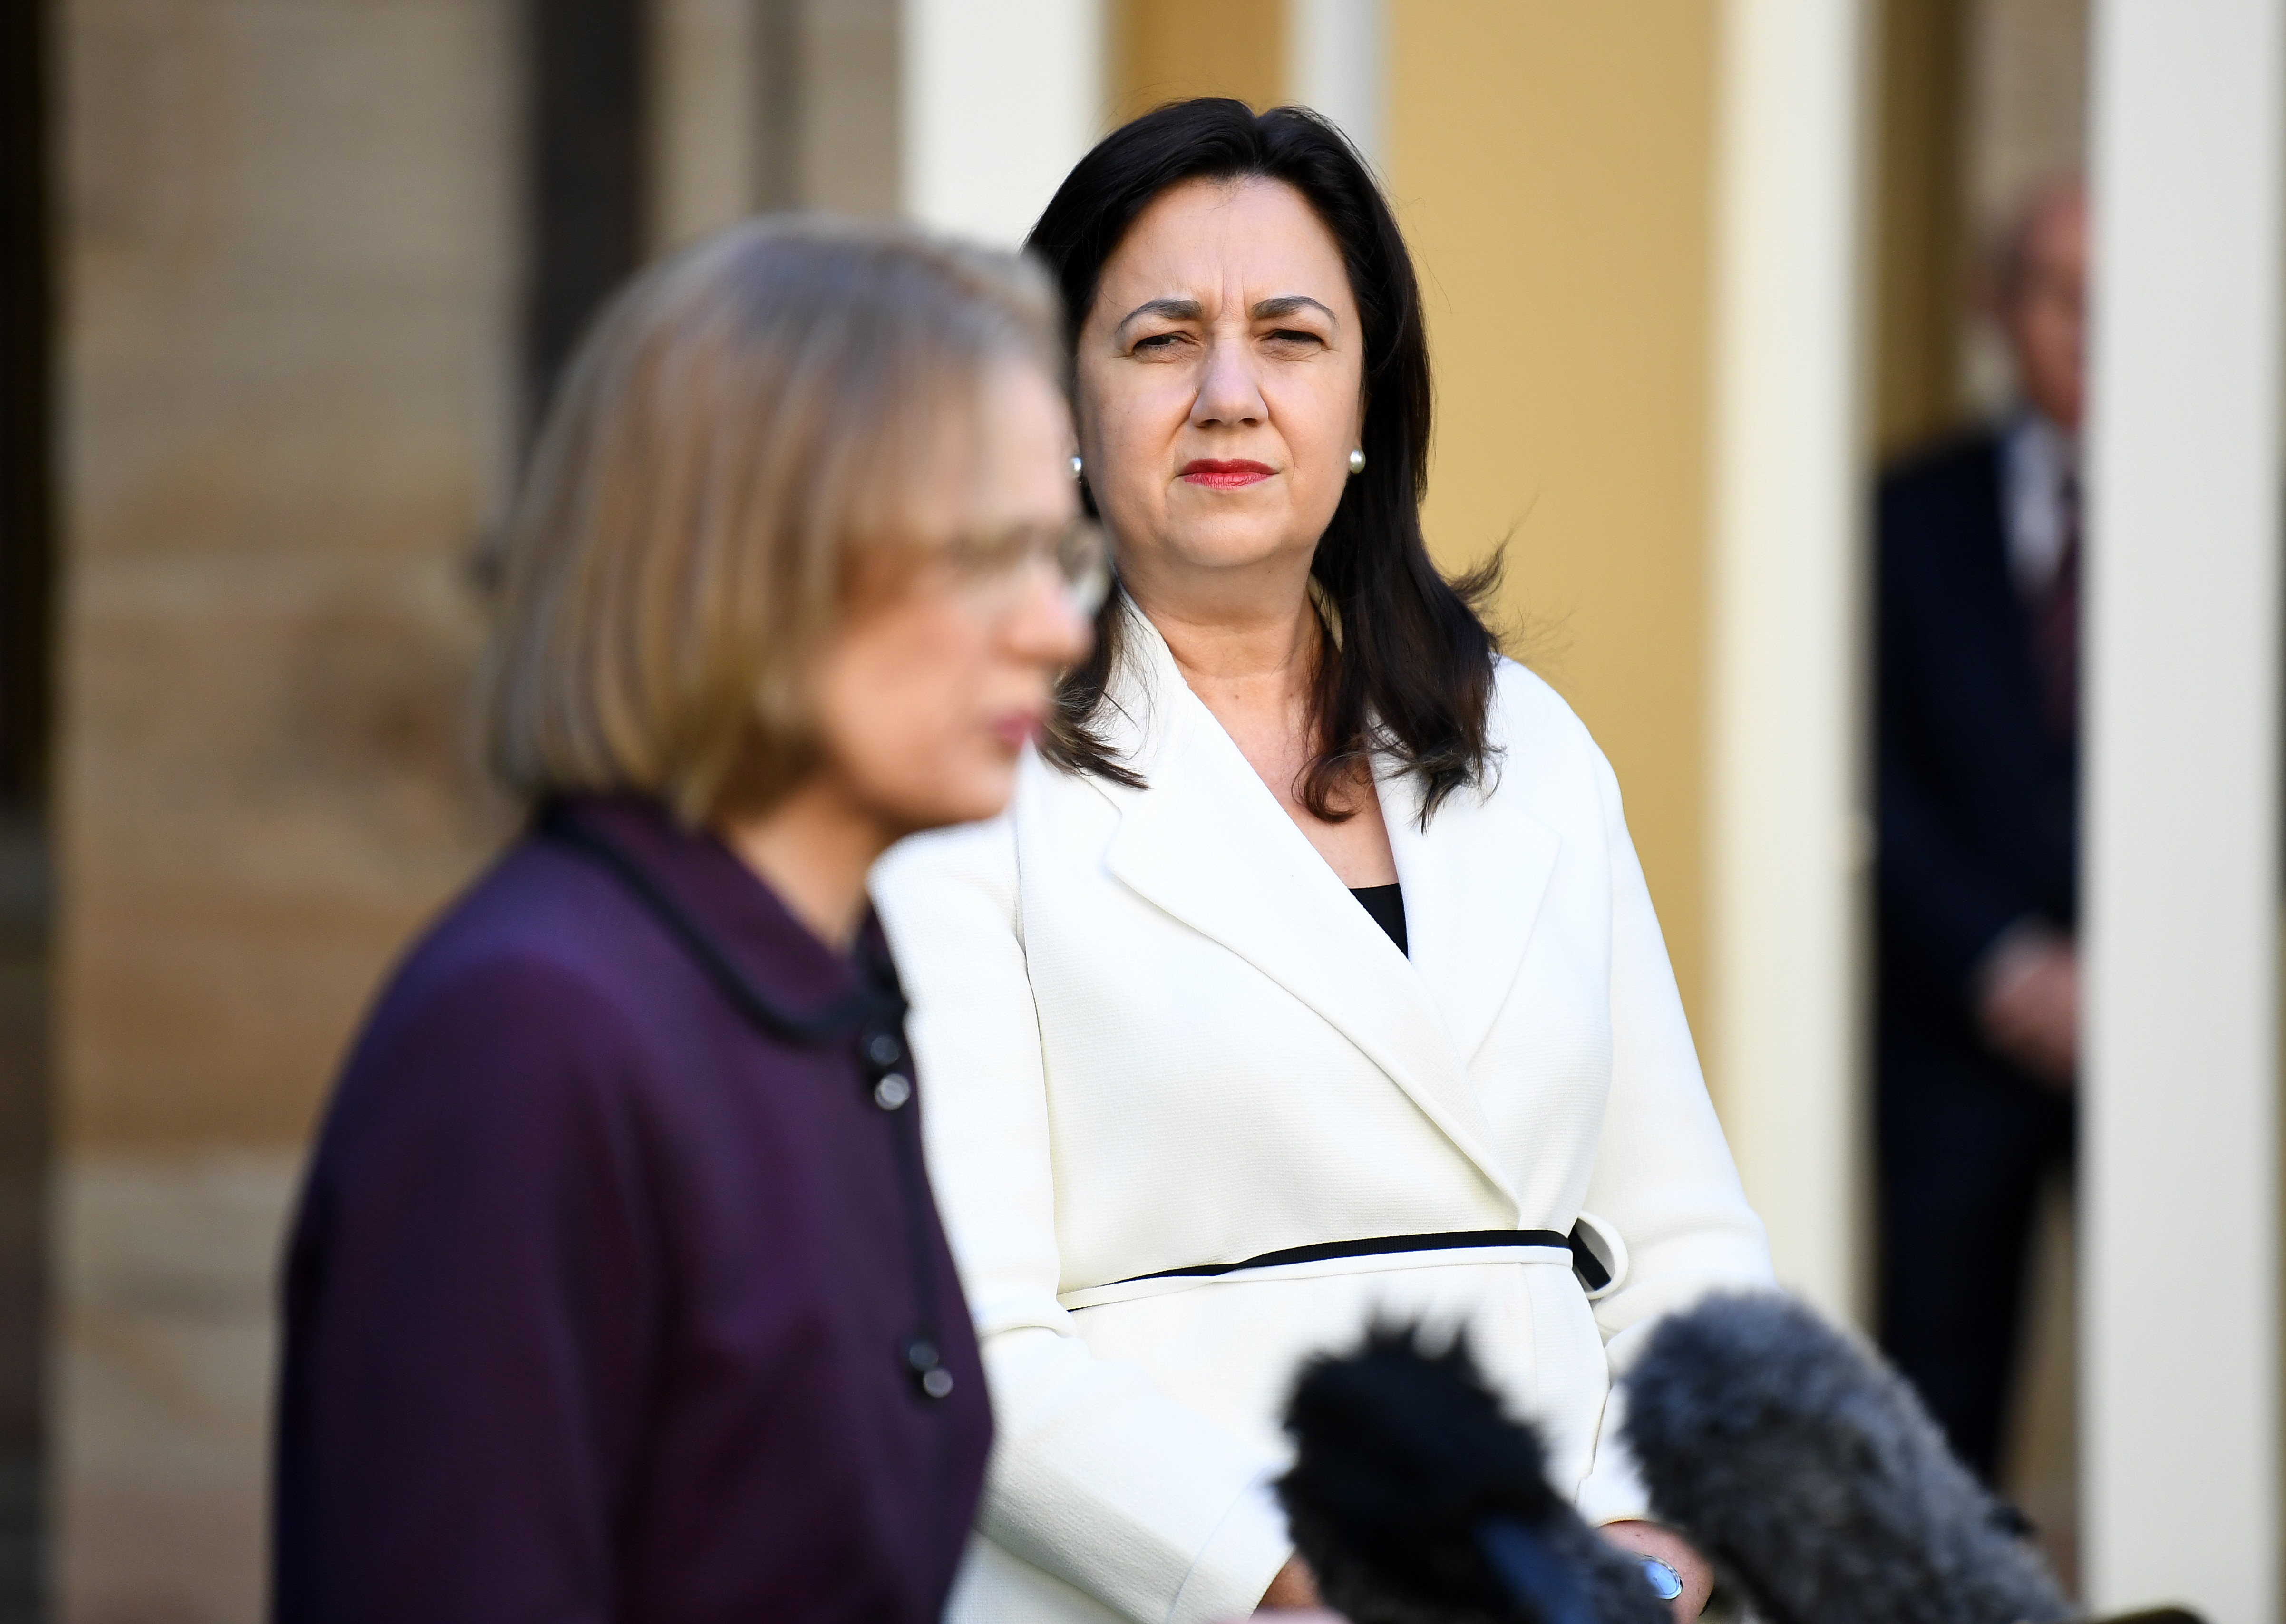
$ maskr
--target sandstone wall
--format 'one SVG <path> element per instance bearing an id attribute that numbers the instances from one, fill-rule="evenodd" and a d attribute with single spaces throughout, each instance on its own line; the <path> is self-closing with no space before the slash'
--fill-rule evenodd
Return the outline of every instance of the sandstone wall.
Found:
<path id="1" fill-rule="evenodd" d="M 504 825 L 471 763 L 462 697 L 479 624 L 464 560 L 499 503 L 510 454 L 511 272 L 517 233 L 510 0 L 68 0 L 62 6 L 65 548 L 60 785 L 55 1395 L 50 1474 L 59 1617 L 77 1620 L 251 1620 L 258 1616 L 273 1260 L 303 1140 L 357 1014 L 406 937 L 483 859 Z"/>

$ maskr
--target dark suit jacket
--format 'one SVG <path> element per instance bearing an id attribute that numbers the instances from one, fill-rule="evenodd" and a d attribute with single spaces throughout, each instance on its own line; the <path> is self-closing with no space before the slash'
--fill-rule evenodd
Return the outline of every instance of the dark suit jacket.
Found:
<path id="1" fill-rule="evenodd" d="M 2009 575 L 1998 438 L 1987 430 L 1943 445 L 1896 468 L 1881 482 L 1878 501 L 1878 934 L 1880 1042 L 1886 1060 L 1938 1054 L 2004 1079 L 2021 1076 L 1980 1043 L 1972 1022 L 1968 983 L 1979 958 L 2009 924 L 2030 915 L 2069 932 L 2077 920 L 2077 746 L 2044 729 L 2030 650 L 2030 618 Z"/>
<path id="2" fill-rule="evenodd" d="M 289 1248 L 276 1494 L 274 1612 L 286 1624 L 606 1624 L 754 1620 L 930 1624 L 941 1612 L 973 1515 L 991 1430 L 984 1380 L 955 1273 L 921 1179 L 916 1106 L 878 1106 L 855 1029 L 812 1044 L 765 1037 L 614 873 L 559 842 L 528 838 L 459 902 L 397 973 L 354 1050 L 327 1116 Z M 638 800 L 572 804 L 698 923 L 755 989 L 783 1009 L 813 1013 L 859 992 L 862 966 L 815 940 L 725 847 Z M 931 1308 L 953 1391 L 926 1399 L 900 1354 Z"/>

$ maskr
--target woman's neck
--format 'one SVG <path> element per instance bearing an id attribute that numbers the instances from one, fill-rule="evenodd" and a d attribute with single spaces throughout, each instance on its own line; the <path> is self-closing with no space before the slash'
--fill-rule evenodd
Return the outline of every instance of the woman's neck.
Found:
<path id="1" fill-rule="evenodd" d="M 1139 597 L 1138 605 L 1164 638 L 1186 683 L 1214 717 L 1287 814 L 1346 887 L 1381 886 L 1397 879 L 1394 858 L 1370 777 L 1360 773 L 1336 801 L 1346 804 L 1327 818 L 1305 806 L 1301 792 L 1319 745 L 1313 694 L 1318 663 L 1328 635 L 1305 591 L 1294 595 L 1290 608 L 1252 615 L 1191 619 Z"/>
<path id="2" fill-rule="evenodd" d="M 899 836 L 864 812 L 829 774 L 821 773 L 802 783 L 760 816 L 719 819 L 715 831 L 736 856 L 768 885 L 798 921 L 836 951 L 847 951 L 853 944 L 867 908 L 866 882 L 872 864 Z"/>
<path id="3" fill-rule="evenodd" d="M 1305 591 L 1285 603 L 1202 615 L 1182 604 L 1166 605 L 1139 598 L 1138 606 L 1161 635 L 1190 688 L 1228 727 L 1233 719 L 1226 711 L 1263 721 L 1274 717 L 1283 724 L 1306 714 L 1323 630 Z"/>

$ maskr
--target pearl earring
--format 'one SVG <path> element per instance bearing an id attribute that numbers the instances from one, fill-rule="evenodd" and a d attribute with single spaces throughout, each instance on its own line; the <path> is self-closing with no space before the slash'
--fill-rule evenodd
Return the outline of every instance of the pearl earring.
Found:
<path id="1" fill-rule="evenodd" d="M 1069 467 L 1072 477 L 1076 480 L 1082 478 L 1084 472 L 1084 465 L 1082 457 L 1076 453 L 1069 460 Z"/>
<path id="2" fill-rule="evenodd" d="M 1366 466 L 1366 456 L 1361 448 L 1353 448 L 1348 455 L 1347 461 L 1348 471 L 1352 476 L 1361 473 Z"/>

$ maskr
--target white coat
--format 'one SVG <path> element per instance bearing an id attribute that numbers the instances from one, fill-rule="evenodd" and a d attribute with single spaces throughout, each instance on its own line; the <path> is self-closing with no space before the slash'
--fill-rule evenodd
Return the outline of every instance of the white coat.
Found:
<path id="1" fill-rule="evenodd" d="M 1494 1382 L 1542 1429 L 1553 1474 L 1593 1521 L 1645 1514 L 1644 1494 L 1617 1439 L 1610 1381 L 1652 1319 L 1714 1288 L 1768 1282 L 1769 1252 L 1711 1108 L 1612 771 L 1578 719 L 1543 682 L 1502 661 L 1490 724 L 1499 753 L 1488 792 L 1458 790 L 1422 828 L 1414 779 L 1386 770 L 1377 782 L 1409 929 L 1409 960 L 1345 889 L 1185 682 L 1157 632 L 1131 614 L 1127 658 L 1108 695 L 1117 748 L 1147 788 L 1068 775 L 1029 755 L 1006 816 L 903 843 L 878 869 L 872 889 L 910 997 L 931 1175 L 985 1351 L 998 1437 L 970 1558 L 948 1617 L 983 1624 L 1207 1621 L 1247 1614 L 1291 1549 L 1269 1485 L 1289 1458 L 1277 1418 L 1299 1360 L 1355 1342 L 1376 1312 L 1465 1326 Z M 1562 1250 L 1526 1247 L 1374 1256 L 1131 1284 L 1134 1276 L 1351 1238 L 1511 1228 L 1565 1232 L 1585 1223 L 1615 1276 L 1592 1304 Z"/>

